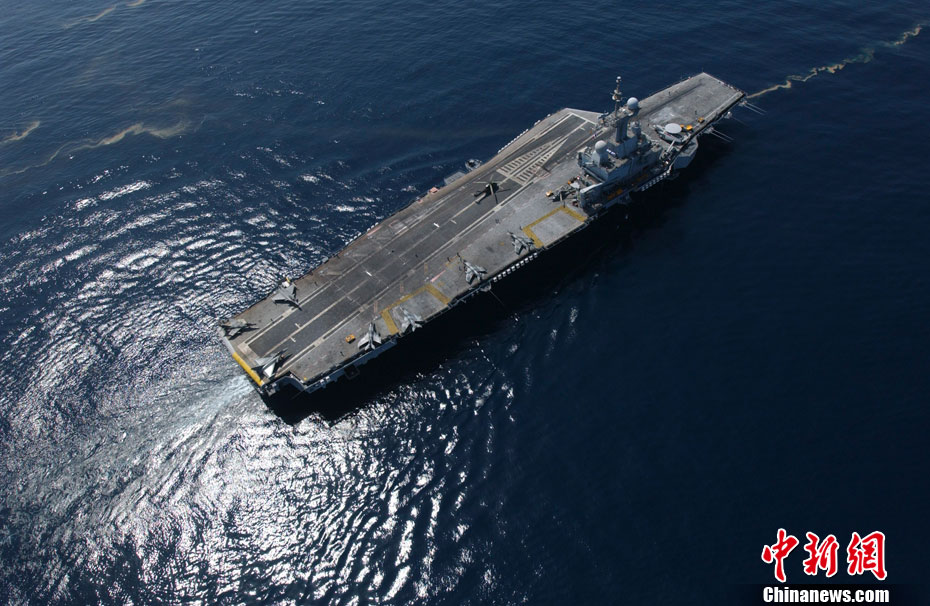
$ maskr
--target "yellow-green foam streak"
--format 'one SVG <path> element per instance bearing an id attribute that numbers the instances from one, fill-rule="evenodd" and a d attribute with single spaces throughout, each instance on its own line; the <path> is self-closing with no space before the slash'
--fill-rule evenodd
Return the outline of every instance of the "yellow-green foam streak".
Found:
<path id="1" fill-rule="evenodd" d="M 83 17 L 67 23 L 62 26 L 66 29 L 68 29 L 84 23 L 92 23 L 101 19 L 116 9 L 115 5 L 103 10 L 99 13 L 93 16 Z"/>
<path id="2" fill-rule="evenodd" d="M 81 141 L 69 142 L 60 146 L 46 159 L 40 163 L 13 170 L 0 171 L 0 177 L 5 177 L 14 174 L 20 174 L 32 169 L 47 165 L 64 152 L 69 154 L 84 150 L 93 149 L 118 143 L 128 136 L 146 134 L 153 136 L 160 139 L 165 139 L 182 134 L 187 131 L 190 125 L 187 121 L 183 120 L 172 127 L 155 127 L 146 125 L 142 123 L 136 123 L 113 134 L 95 141 L 86 139 Z"/>
<path id="3" fill-rule="evenodd" d="M 874 59 L 876 47 L 872 46 L 863 48 L 855 55 L 833 64 L 811 68 L 806 74 L 797 74 L 787 76 L 784 82 L 773 85 L 749 95 L 749 99 L 756 98 L 777 90 L 792 88 L 794 83 L 803 83 L 822 73 L 834 74 L 848 65 L 856 63 L 868 63 Z M 888 48 L 901 46 L 921 32 L 923 24 L 919 24 L 910 30 L 904 32 L 894 41 L 880 43 L 878 46 Z"/>
<path id="4" fill-rule="evenodd" d="M 27 137 L 32 132 L 39 127 L 41 121 L 37 120 L 30 123 L 23 131 L 14 133 L 0 140 L 0 145 L 4 145 L 12 142 L 21 140 Z"/>
<path id="5" fill-rule="evenodd" d="M 115 10 L 119 5 L 114 5 L 106 8 L 96 15 L 86 17 L 82 17 L 62 25 L 66 30 L 81 24 L 96 22 Z M 133 0 L 124 4 L 126 5 L 124 6 L 132 8 L 142 5 L 147 0 Z"/>
<path id="6" fill-rule="evenodd" d="M 95 148 L 116 143 L 130 135 L 148 134 L 161 139 L 169 138 L 181 134 L 186 131 L 188 124 L 186 121 L 182 121 L 172 127 L 162 128 L 148 126 L 142 123 L 136 123 L 120 131 L 113 135 L 101 139 L 96 142 L 82 145 L 71 150 L 76 151 Z"/>

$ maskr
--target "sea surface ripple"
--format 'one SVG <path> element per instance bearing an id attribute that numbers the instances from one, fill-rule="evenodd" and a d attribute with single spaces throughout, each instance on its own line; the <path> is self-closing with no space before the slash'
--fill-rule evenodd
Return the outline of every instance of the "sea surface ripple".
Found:
<path id="1" fill-rule="evenodd" d="M 925 4 L 684 2 L 672 10 L 650 4 L 393 2 L 68 2 L 8 5 L 0 25 L 0 461 L 0 600 L 10 604 L 249 603 L 719 603 L 716 592 L 740 583 L 771 582 L 757 552 L 782 527 L 826 533 L 885 530 L 897 583 L 923 582 L 918 539 L 928 527 L 922 516 L 930 352 L 930 213 L 923 141 L 930 60 Z M 313 414 L 291 425 L 268 410 L 216 337 L 215 325 L 269 293 L 283 276 L 300 276 L 473 157 L 486 158 L 533 122 L 564 106 L 606 110 L 616 74 L 639 97 L 702 69 L 755 93 L 767 116 L 743 113 L 723 128 L 737 143 L 710 145 L 699 163 L 652 199 L 657 208 L 620 229 L 618 242 L 592 244 L 591 262 L 469 330 L 432 362 L 391 383 L 334 425 Z"/>

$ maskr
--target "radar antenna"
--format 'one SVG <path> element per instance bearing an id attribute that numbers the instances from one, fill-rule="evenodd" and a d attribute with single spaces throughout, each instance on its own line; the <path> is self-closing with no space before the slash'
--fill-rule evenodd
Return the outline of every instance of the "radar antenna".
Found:
<path id="1" fill-rule="evenodd" d="M 614 112 L 618 113 L 622 106 L 622 94 L 620 89 L 621 83 L 621 77 L 617 75 L 616 82 L 616 87 L 612 95 L 612 99 L 613 99 L 615 103 L 615 107 Z"/>

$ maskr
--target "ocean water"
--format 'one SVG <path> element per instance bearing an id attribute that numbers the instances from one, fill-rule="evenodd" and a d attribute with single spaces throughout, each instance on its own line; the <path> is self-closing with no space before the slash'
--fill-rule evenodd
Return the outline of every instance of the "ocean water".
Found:
<path id="1" fill-rule="evenodd" d="M 182 603 L 716 604 L 735 587 L 774 579 L 758 554 L 782 526 L 797 536 L 885 532 L 889 581 L 924 588 L 930 374 L 930 189 L 925 136 L 930 76 L 930 10 L 924 2 L 630 3 L 297 2 L 55 1 L 4 4 L 0 32 L 0 598 L 11 604 Z M 736 141 L 706 146 L 696 164 L 649 199 L 651 208 L 622 229 L 623 236 L 557 283 L 470 332 L 432 362 L 389 383 L 333 425 L 312 412 L 290 424 L 268 409 L 215 336 L 214 325 L 268 293 L 282 275 L 300 275 L 473 157 L 487 158 L 522 130 L 561 106 L 607 110 L 616 74 L 624 76 L 624 92 L 641 97 L 702 69 L 752 93 L 765 116 L 741 110 L 720 129 Z M 802 582 L 800 547 L 787 561 L 789 581 Z"/>

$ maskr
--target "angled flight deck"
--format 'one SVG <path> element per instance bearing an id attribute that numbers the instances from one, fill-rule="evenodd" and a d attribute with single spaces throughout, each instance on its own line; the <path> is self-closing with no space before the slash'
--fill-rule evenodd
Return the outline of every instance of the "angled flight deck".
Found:
<path id="1" fill-rule="evenodd" d="M 520 268 L 544 250 L 578 231 L 615 203 L 628 201 L 630 192 L 648 187 L 687 164 L 697 148 L 697 138 L 745 97 L 742 92 L 703 72 L 640 101 L 632 98 L 621 104 L 618 78 L 614 112 L 606 114 L 565 108 L 543 119 L 502 149 L 495 157 L 440 189 L 435 189 L 372 228 L 322 264 L 221 325 L 223 339 L 233 356 L 264 394 L 272 394 L 285 384 L 309 392 L 324 386 L 394 346 L 398 340 L 494 281 Z"/>

